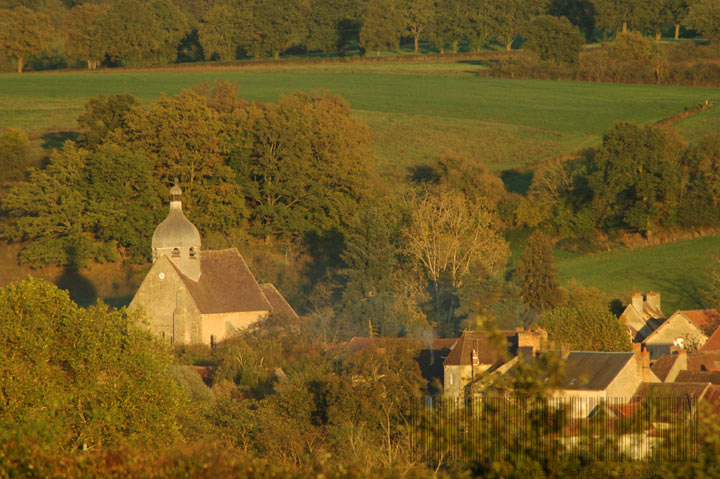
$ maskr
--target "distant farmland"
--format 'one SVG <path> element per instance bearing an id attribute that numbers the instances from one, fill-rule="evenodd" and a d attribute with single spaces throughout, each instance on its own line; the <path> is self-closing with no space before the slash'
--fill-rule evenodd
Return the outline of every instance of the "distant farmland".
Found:
<path id="1" fill-rule="evenodd" d="M 632 293 L 636 291 L 645 293 L 650 289 L 661 293 L 662 310 L 667 315 L 671 314 L 677 309 L 697 309 L 707 307 L 699 291 L 705 287 L 708 269 L 712 264 L 712 258 L 720 255 L 720 237 L 706 237 L 695 239 L 678 241 L 673 243 L 634 249 L 620 249 L 609 252 L 586 255 L 574 255 L 563 251 L 558 252 L 558 267 L 560 276 L 566 281 L 573 277 L 586 286 L 593 286 L 610 295 L 627 301 Z"/>
<path id="2" fill-rule="evenodd" d="M 401 63 L 370 65 L 335 65 L 218 67 L 204 69 L 37 73 L 0 75 L 0 127 L 20 126 L 30 134 L 38 147 L 57 146 L 57 133 L 76 129 L 75 121 L 88 99 L 99 94 L 130 93 L 147 103 L 165 94 L 171 95 L 201 82 L 221 78 L 239 83 L 241 97 L 274 102 L 279 95 L 297 90 L 325 89 L 341 95 L 348 100 L 356 115 L 368 124 L 375 140 L 375 152 L 381 172 L 387 176 L 404 177 L 412 167 L 430 164 L 437 155 L 449 150 L 464 152 L 485 162 L 492 170 L 501 171 L 561 155 L 566 155 L 595 144 L 612 123 L 619 120 L 652 122 L 677 114 L 689 106 L 706 101 L 720 102 L 720 92 L 702 88 L 499 79 L 481 79 L 474 75 L 483 67 L 470 63 L 449 62 L 445 63 Z M 704 131 L 720 128 L 720 112 L 714 109 L 677 124 L 678 130 L 689 139 L 696 140 Z"/>

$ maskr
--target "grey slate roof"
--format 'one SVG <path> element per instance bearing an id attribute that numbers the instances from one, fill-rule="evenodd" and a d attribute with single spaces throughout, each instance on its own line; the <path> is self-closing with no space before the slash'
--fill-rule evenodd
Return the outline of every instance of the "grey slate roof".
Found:
<path id="1" fill-rule="evenodd" d="M 566 381 L 563 387 L 569 390 L 596 390 L 600 391 L 606 389 L 624 367 L 634 356 L 634 352 L 570 352 L 565 361 L 565 371 Z"/>
<path id="2" fill-rule="evenodd" d="M 202 251 L 200 256 L 201 266 L 201 275 L 197 283 L 184 275 L 176 268 L 179 274 L 201 313 L 206 314 L 258 311 L 271 311 L 272 307 L 237 249 L 233 248 L 224 250 L 208 251 Z"/>
<path id="3" fill-rule="evenodd" d="M 187 219 L 182 210 L 181 201 L 171 201 L 168 215 L 156 228 L 152 237 L 152 248 L 189 247 L 194 247 L 199 249 L 201 245 L 201 237 L 195 225 Z"/>
<path id="4" fill-rule="evenodd" d="M 688 397 L 701 398 L 709 387 L 711 385 L 707 382 L 697 383 L 686 382 L 682 383 L 673 382 L 669 383 L 654 383 L 642 382 L 633 396 L 635 398 L 662 397 Z"/>
<path id="5" fill-rule="evenodd" d="M 288 318 L 298 319 L 298 315 L 272 283 L 265 283 L 261 285 L 262 291 L 272 307 L 272 311 L 274 314 L 278 314 Z"/>
<path id="6" fill-rule="evenodd" d="M 716 385 L 720 385 L 720 371 L 694 371 L 684 370 L 679 372 L 677 377 L 675 380 L 676 383 L 704 383 L 708 382 Z"/>

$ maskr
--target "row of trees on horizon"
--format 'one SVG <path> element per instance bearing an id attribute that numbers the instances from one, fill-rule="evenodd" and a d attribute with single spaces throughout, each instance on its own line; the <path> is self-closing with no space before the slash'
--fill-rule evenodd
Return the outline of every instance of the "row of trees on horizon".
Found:
<path id="1" fill-rule="evenodd" d="M 543 28 L 571 28 L 591 41 L 599 30 L 603 39 L 610 33 L 631 29 L 657 38 L 666 32 L 678 38 L 683 25 L 712 40 L 720 36 L 720 4 L 713 0 L 328 0 L 226 0 L 195 2 L 187 0 L 119 0 L 76 2 L 72 0 L 1 0 L 0 5 L 0 58 L 7 68 L 12 62 L 20 73 L 30 61 L 34 69 L 61 68 L 83 62 L 92 70 L 102 64 L 136 66 L 206 60 L 231 61 L 240 58 L 276 58 L 289 51 L 345 54 L 348 48 L 358 47 L 362 53 L 398 48 L 402 38 L 411 41 L 417 54 L 421 43 L 430 43 L 439 51 L 478 50 L 494 41 L 510 50 L 517 38 L 525 36 L 529 22 L 537 16 L 546 15 L 560 18 L 564 24 L 543 23 Z"/>

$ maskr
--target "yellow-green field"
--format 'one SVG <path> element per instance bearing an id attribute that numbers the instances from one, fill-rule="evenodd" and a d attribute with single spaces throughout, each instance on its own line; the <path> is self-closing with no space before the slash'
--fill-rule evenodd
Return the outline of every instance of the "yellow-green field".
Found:
<path id="1" fill-rule="evenodd" d="M 98 94 L 131 93 L 144 102 L 155 100 L 163 94 L 171 95 L 200 82 L 221 78 L 238 83 L 241 97 L 273 102 L 280 95 L 297 90 L 325 89 L 339 94 L 348 100 L 356 115 L 370 126 L 375 140 L 375 151 L 379 168 L 384 175 L 401 178 L 413 167 L 431 163 L 437 155 L 449 150 L 465 152 L 498 172 L 561 155 L 567 155 L 597 143 L 612 123 L 619 120 L 654 122 L 681 112 L 687 107 L 706 101 L 719 102 L 718 90 L 702 88 L 477 78 L 476 73 L 484 67 L 466 61 L 375 64 L 278 65 L 125 71 L 73 72 L 55 72 L 0 75 L 0 127 L 21 127 L 33 137 L 38 148 L 57 146 L 58 132 L 76 130 L 75 120 L 88 99 Z M 681 122 L 677 129 L 693 141 L 703 132 L 720 127 L 720 113 L 711 110 Z"/>

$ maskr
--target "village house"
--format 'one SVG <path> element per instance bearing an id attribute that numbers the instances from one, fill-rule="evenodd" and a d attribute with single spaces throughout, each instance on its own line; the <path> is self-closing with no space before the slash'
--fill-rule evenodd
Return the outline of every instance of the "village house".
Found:
<path id="1" fill-rule="evenodd" d="M 644 299 L 642 294 L 637 292 L 632 296 L 631 301 L 620 316 L 620 320 L 625 326 L 632 341 L 640 343 L 665 321 L 665 316 L 661 310 L 660 293 L 649 291 Z"/>
<path id="2" fill-rule="evenodd" d="M 641 341 L 650 352 L 651 360 L 659 359 L 662 355 L 670 353 L 672 347 L 694 351 L 699 350 L 705 343 L 720 323 L 720 314 L 714 309 L 706 310 L 678 310 Z"/>
<path id="3" fill-rule="evenodd" d="M 487 332 L 479 332 L 465 331 L 454 346 L 443 363 L 444 371 L 444 395 L 452 397 L 460 397 L 464 395 L 466 387 L 480 378 L 483 373 L 497 372 L 501 373 L 508 369 L 517 359 L 519 355 L 531 357 L 544 348 L 547 341 L 547 332 L 541 329 L 532 330 L 517 329 L 515 330 L 503 330 L 494 335 Z"/>
<path id="4" fill-rule="evenodd" d="M 156 229 L 152 238 L 152 254 L 153 264 L 130 304 L 129 309 L 145 311 L 149 324 L 149 328 L 160 337 L 173 344 L 205 344 L 212 345 L 225 339 L 236 331 L 243 329 L 272 313 L 296 318 L 296 313 L 272 284 L 259 285 L 237 249 L 201 251 L 201 237 L 196 227 L 185 217 L 182 208 L 180 186 L 172 186 L 169 215 Z"/>

